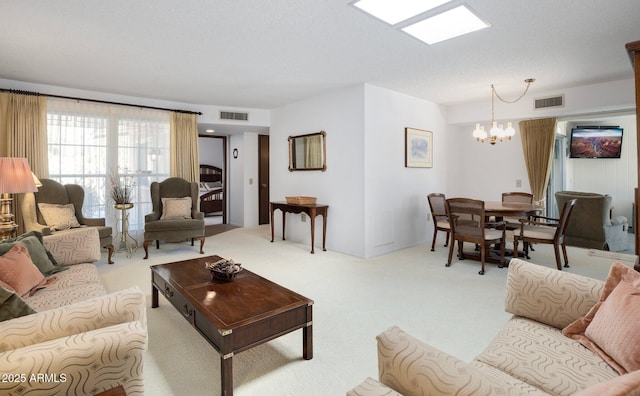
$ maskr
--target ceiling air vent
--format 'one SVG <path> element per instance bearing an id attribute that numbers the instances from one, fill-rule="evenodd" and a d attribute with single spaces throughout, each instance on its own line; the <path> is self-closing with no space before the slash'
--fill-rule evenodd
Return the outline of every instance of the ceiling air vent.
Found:
<path id="1" fill-rule="evenodd" d="M 223 120 L 233 120 L 248 121 L 248 113 L 238 112 L 220 111 L 220 119 Z"/>
<path id="2" fill-rule="evenodd" d="M 564 107 L 564 95 L 560 95 L 558 96 L 551 97 L 536 99 L 534 101 L 534 109 L 540 109 L 556 107 Z"/>

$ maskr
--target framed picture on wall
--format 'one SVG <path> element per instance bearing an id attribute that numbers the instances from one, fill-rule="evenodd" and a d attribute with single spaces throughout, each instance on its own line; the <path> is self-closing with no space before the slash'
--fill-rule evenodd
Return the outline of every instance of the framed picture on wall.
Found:
<path id="1" fill-rule="evenodd" d="M 433 164 L 433 138 L 432 133 L 433 132 L 406 127 L 405 130 L 405 167 L 432 168 Z"/>

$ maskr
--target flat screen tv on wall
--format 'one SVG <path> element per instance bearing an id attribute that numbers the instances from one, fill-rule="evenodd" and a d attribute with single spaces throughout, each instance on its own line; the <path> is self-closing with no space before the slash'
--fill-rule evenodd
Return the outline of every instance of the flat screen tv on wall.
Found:
<path id="1" fill-rule="evenodd" d="M 570 147 L 570 158 L 620 158 L 621 154 L 623 128 L 613 126 L 601 127 L 585 126 L 587 127 L 580 127 L 572 128 L 571 132 Z"/>

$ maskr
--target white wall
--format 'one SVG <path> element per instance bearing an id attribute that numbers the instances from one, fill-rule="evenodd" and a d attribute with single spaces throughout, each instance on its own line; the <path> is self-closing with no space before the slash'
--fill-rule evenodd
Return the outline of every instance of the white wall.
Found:
<path id="1" fill-rule="evenodd" d="M 638 170 L 636 123 L 635 114 L 608 118 L 600 125 L 618 125 L 624 129 L 621 159 L 576 159 L 566 158 L 568 170 L 566 190 L 592 192 L 611 195 L 613 199 L 614 211 L 614 216 L 626 216 L 630 224 L 632 220 L 632 207 L 634 199 L 633 192 L 637 184 Z M 579 123 L 579 120 L 573 120 L 573 125 L 594 125 L 589 119 Z M 571 135 L 569 130 L 567 135 Z"/>
<path id="2" fill-rule="evenodd" d="M 228 221 L 230 225 L 243 226 L 245 221 L 244 212 L 244 198 L 245 194 L 244 173 L 244 159 L 247 153 L 244 149 L 244 136 L 240 134 L 234 134 L 229 137 L 228 156 L 229 160 L 229 164 L 228 196 L 227 194 L 229 212 L 228 213 Z M 232 153 L 234 149 L 238 149 L 238 158 L 233 158 Z"/>
<path id="3" fill-rule="evenodd" d="M 199 137 L 198 141 L 199 163 L 203 164 L 215 166 L 224 170 L 225 168 L 223 152 L 223 140 L 219 138 Z"/>
<path id="4" fill-rule="evenodd" d="M 317 203 L 329 204 L 327 228 L 327 248 L 361 257 L 365 255 L 363 228 L 364 220 L 364 86 L 354 86 L 327 94 L 290 104 L 272 111 L 270 134 L 270 201 L 283 201 L 286 196 L 317 196 Z M 289 172 L 288 167 L 288 136 L 317 132 L 322 130 L 326 131 L 327 171 L 305 171 Z M 310 227 L 308 222 L 302 223 L 299 215 L 287 214 L 286 236 L 288 240 L 310 243 Z M 316 223 L 316 255 L 321 254 L 322 217 L 318 217 Z M 275 228 L 276 242 L 280 239 L 282 232 L 280 217 L 280 210 L 276 214 Z"/>
<path id="5" fill-rule="evenodd" d="M 259 225 L 259 186 L 258 182 L 259 168 L 258 154 L 259 150 L 258 145 L 258 134 L 249 132 L 243 133 L 244 149 L 243 157 L 244 169 L 242 181 L 244 184 L 244 194 L 243 198 L 244 208 L 244 221 L 243 225 L 246 227 Z"/>
<path id="6" fill-rule="evenodd" d="M 433 229 L 429 217 L 429 209 L 426 196 L 433 192 L 444 192 L 448 173 L 449 152 L 452 148 L 449 143 L 447 127 L 441 107 L 431 102 L 370 85 L 365 85 L 365 130 L 364 134 L 365 162 L 364 176 L 365 184 L 364 204 L 365 208 L 365 218 L 363 228 L 365 235 L 365 257 L 374 256 L 421 243 L 431 239 Z M 404 167 L 405 155 L 405 127 L 431 131 L 433 135 L 433 144 L 434 148 L 432 168 L 408 168 Z"/>

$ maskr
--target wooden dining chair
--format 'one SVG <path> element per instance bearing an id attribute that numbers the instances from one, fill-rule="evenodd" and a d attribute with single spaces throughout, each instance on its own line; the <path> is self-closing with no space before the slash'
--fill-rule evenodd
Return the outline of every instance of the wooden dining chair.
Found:
<path id="1" fill-rule="evenodd" d="M 499 244 L 500 248 L 500 255 L 498 267 L 504 267 L 505 243 L 505 235 L 504 222 L 487 222 L 485 216 L 484 201 L 465 198 L 452 198 L 446 200 L 447 206 L 447 212 L 449 216 L 449 222 L 451 226 L 451 235 L 452 241 L 449 247 L 449 253 L 446 267 L 450 267 L 452 259 L 455 242 L 458 241 L 458 256 L 460 260 L 464 260 L 464 242 L 470 242 L 476 244 L 479 248 L 481 266 L 480 275 L 484 275 L 485 271 L 485 261 L 490 251 L 491 245 L 495 244 Z"/>
<path id="2" fill-rule="evenodd" d="M 427 196 L 434 226 L 434 230 L 431 251 L 435 251 L 435 245 L 438 231 L 442 231 L 446 233 L 446 238 L 444 246 L 447 247 L 449 243 L 451 228 L 450 230 L 449 220 L 446 209 L 446 199 L 445 194 L 439 193 L 432 193 Z"/>
<path id="3" fill-rule="evenodd" d="M 533 200 L 534 198 L 533 194 L 522 192 L 503 192 L 502 195 L 502 202 L 525 203 L 529 204 L 533 204 Z M 507 230 L 515 230 L 520 228 L 520 218 L 513 218 L 509 217 L 503 219 L 506 223 Z"/>
<path id="4" fill-rule="evenodd" d="M 569 267 L 568 259 L 565 242 L 565 234 L 573 208 L 576 203 L 577 199 L 573 199 L 564 203 L 559 219 L 542 216 L 533 216 L 529 219 L 522 219 L 519 233 L 514 233 L 514 257 L 518 256 L 518 242 L 522 240 L 525 258 L 529 259 L 529 248 L 531 243 L 553 244 L 556 262 L 558 271 L 562 269 L 560 254 L 560 248 L 562 248 L 563 257 L 565 262 L 564 267 Z"/>

